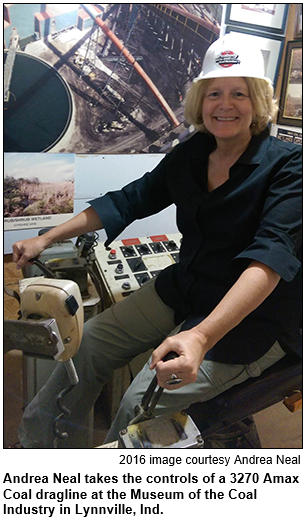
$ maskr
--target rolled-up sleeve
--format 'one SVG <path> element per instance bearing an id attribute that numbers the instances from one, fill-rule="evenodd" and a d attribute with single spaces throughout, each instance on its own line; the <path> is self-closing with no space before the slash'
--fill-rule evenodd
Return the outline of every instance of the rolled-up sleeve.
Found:
<path id="1" fill-rule="evenodd" d="M 273 173 L 264 203 L 259 225 L 252 243 L 234 259 L 245 259 L 256 260 L 265 264 L 274 270 L 286 281 L 290 281 L 294 278 L 300 267 L 300 262 L 295 255 L 301 243 L 302 235 L 302 162 L 301 149 L 297 147 L 278 171 Z"/>
<path id="2" fill-rule="evenodd" d="M 169 191 L 167 184 L 167 168 L 171 157 L 166 155 L 153 171 L 147 173 L 140 178 L 128 184 L 120 190 L 108 192 L 101 197 L 88 201 L 88 202 L 96 211 L 102 223 L 107 235 L 107 240 L 105 244 L 108 245 L 129 225 L 134 221 L 157 213 L 164 209 L 173 203 Z"/>

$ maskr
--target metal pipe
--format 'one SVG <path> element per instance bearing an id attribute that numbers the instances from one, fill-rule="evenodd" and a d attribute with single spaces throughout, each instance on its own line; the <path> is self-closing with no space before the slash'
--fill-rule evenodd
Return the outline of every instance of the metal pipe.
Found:
<path id="1" fill-rule="evenodd" d="M 146 83 L 161 105 L 168 115 L 175 127 L 180 124 L 172 110 L 164 98 L 155 85 L 143 69 L 137 62 L 131 53 L 127 50 L 123 44 L 105 23 L 98 16 L 100 15 L 90 5 L 86 4 L 80 4 L 84 10 L 88 13 L 90 17 L 94 19 L 96 23 L 102 30 L 106 36 L 110 38 L 122 54 L 134 68 Z"/>

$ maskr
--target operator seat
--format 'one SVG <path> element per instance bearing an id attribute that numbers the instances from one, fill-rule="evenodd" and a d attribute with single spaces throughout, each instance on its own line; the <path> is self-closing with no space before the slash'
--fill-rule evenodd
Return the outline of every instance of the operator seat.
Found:
<path id="1" fill-rule="evenodd" d="M 289 397 L 295 393 L 301 394 L 302 388 L 302 359 L 299 355 L 287 354 L 283 358 L 267 369 L 258 377 L 250 378 L 243 383 L 233 387 L 210 400 L 205 402 L 192 404 L 186 411 L 194 421 L 199 429 L 204 440 L 204 448 L 261 448 L 260 442 L 253 419 L 253 415 Z M 285 403 L 291 411 L 296 410 L 290 408 L 290 404 Z M 296 409 L 300 404 L 293 404 Z"/>

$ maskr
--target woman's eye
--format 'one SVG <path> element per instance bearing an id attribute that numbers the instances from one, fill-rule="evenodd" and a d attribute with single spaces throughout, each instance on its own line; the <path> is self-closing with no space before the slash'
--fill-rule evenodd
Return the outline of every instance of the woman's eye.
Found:
<path id="1" fill-rule="evenodd" d="M 221 94 L 218 92 L 210 92 L 212 93 L 208 93 L 207 97 L 211 98 L 215 98 L 219 96 Z"/>
<path id="2" fill-rule="evenodd" d="M 247 97 L 246 94 L 245 94 L 241 92 L 235 92 L 234 95 L 234 97 L 239 98 L 243 98 Z"/>

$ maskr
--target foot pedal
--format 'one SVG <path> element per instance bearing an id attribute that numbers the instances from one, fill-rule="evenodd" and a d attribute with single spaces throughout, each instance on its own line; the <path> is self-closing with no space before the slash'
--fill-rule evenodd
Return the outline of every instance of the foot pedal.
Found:
<path id="1" fill-rule="evenodd" d="M 185 412 L 180 412 L 170 416 L 156 418 L 130 425 L 119 433 L 119 448 L 149 449 L 172 448 L 203 448 L 204 442 L 198 429 L 191 418 Z"/>

